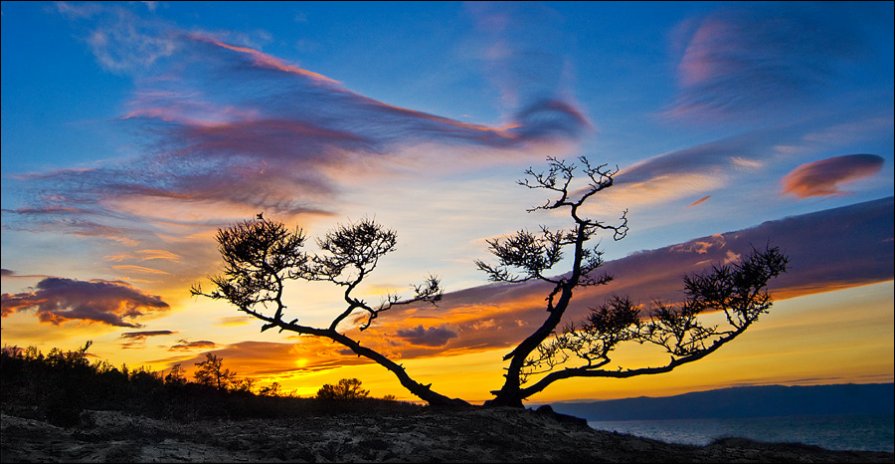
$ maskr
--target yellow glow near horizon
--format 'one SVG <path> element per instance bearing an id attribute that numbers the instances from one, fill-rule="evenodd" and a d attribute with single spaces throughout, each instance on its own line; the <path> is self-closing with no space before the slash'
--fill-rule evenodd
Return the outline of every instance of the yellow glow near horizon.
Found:
<path id="1" fill-rule="evenodd" d="M 799 385 L 892 382 L 895 363 L 892 306 L 893 280 L 883 283 L 805 296 L 776 302 L 769 313 L 742 335 L 705 359 L 681 367 L 670 373 L 621 379 L 572 379 L 555 383 L 543 392 L 530 398 L 531 403 L 591 399 L 610 399 L 637 396 L 663 396 L 740 385 L 763 385 L 772 384 Z M 453 356 L 440 356 L 402 361 L 410 375 L 422 383 L 433 382 L 433 388 L 441 393 L 479 403 L 489 398 L 488 391 L 500 387 L 503 363 L 499 362 L 508 349 L 495 349 Z M 310 384 L 334 383 L 345 377 L 359 377 L 376 396 L 391 394 L 403 400 L 415 400 L 381 365 L 369 364 L 335 369 L 278 380 L 286 390 L 317 391 Z M 625 353 L 627 346 L 620 346 L 617 358 L 620 362 L 648 362 L 657 358 L 641 352 L 637 354 Z"/>
<path id="2" fill-rule="evenodd" d="M 820 293 L 775 302 L 770 312 L 740 337 L 704 359 L 665 374 L 624 379 L 571 379 L 555 383 L 528 401 L 543 402 L 667 395 L 739 385 L 780 384 L 797 385 L 892 382 L 894 361 L 893 280 L 882 283 Z M 147 366 L 159 371 L 178 361 L 191 373 L 191 362 L 201 357 L 201 351 L 171 352 L 168 346 L 176 339 L 196 341 L 207 335 L 218 343 L 225 366 L 255 378 L 261 386 L 277 381 L 284 391 L 303 396 L 312 396 L 323 383 L 335 383 L 341 378 L 358 377 L 374 396 L 394 395 L 401 400 L 416 401 L 388 370 L 376 364 L 348 365 L 357 362 L 357 357 L 337 355 L 340 346 L 310 337 L 297 338 L 285 333 L 259 337 L 257 320 L 240 326 L 229 323 L 235 313 L 214 302 L 189 300 L 194 305 L 185 311 L 174 311 L 165 317 L 166 326 L 180 326 L 176 333 L 163 337 L 149 337 L 131 349 L 122 349 L 121 329 L 86 323 L 69 322 L 65 331 L 56 330 L 28 314 L 12 314 L 4 323 L 3 337 L 20 345 L 34 345 L 47 352 L 50 348 L 77 349 L 88 339 L 95 340 L 91 353 L 118 366 L 125 362 L 129 367 Z M 398 360 L 413 378 L 422 383 L 432 383 L 435 391 L 479 404 L 490 397 L 489 391 L 500 388 L 504 364 L 500 360 L 508 348 L 464 351 L 450 356 L 437 353 L 419 358 Z M 633 345 L 620 345 L 613 359 L 628 368 L 662 364 L 668 356 Z M 229 354 L 227 344 L 252 339 L 266 340 Z M 307 350 L 328 358 L 330 364 L 314 368 Z M 265 359 L 273 354 L 288 359 Z M 109 329 L 97 335 L 98 327 Z"/>

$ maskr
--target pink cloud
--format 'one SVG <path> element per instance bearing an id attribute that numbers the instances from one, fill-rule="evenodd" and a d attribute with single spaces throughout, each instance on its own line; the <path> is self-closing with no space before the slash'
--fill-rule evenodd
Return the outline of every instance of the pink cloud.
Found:
<path id="1" fill-rule="evenodd" d="M 782 181 L 783 187 L 783 192 L 801 198 L 820 196 L 839 195 L 845 193 L 839 189 L 842 184 L 847 183 L 871 176 L 880 171 L 884 163 L 884 159 L 880 156 L 868 154 L 856 154 L 833 157 L 800 165 L 785 176 Z"/>
<path id="2" fill-rule="evenodd" d="M 123 327 L 140 327 L 138 323 L 125 321 L 125 317 L 132 320 L 151 312 L 166 311 L 170 306 L 159 297 L 146 294 L 124 282 L 99 280 L 85 281 L 52 277 L 41 280 L 33 291 L 12 294 L 4 293 L 2 297 L 2 316 L 33 309 L 41 321 L 57 324 L 70 320 L 85 320 Z"/>
<path id="3" fill-rule="evenodd" d="M 672 38 L 673 42 L 684 44 L 677 70 L 680 90 L 675 100 L 663 113 L 668 117 L 701 120 L 762 115 L 766 117 L 766 109 L 771 103 L 779 113 L 791 102 L 804 102 L 833 79 L 839 67 L 852 60 L 860 42 L 860 34 L 845 21 L 826 21 L 806 9 L 794 9 L 787 5 L 769 5 L 765 8 L 745 10 L 732 8 L 711 15 L 699 21 L 687 20 Z M 685 31 L 690 33 L 681 40 Z"/>

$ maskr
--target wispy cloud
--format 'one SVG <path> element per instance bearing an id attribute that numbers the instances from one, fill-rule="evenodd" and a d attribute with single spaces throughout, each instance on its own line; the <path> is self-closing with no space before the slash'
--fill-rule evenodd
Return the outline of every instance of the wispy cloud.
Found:
<path id="1" fill-rule="evenodd" d="M 138 250 L 136 253 L 144 260 L 152 260 L 173 261 L 175 262 L 180 261 L 181 257 L 176 254 L 166 250 L 150 249 L 146 249 L 142 250 Z"/>
<path id="2" fill-rule="evenodd" d="M 572 41 L 562 26 L 563 17 L 548 4 L 527 4 L 470 2 L 465 5 L 466 12 L 473 20 L 477 34 L 463 48 L 463 53 L 470 54 L 482 63 L 483 71 L 497 90 L 504 110 L 514 111 L 536 100 L 558 98 L 568 100 L 573 77 L 571 63 L 564 54 Z"/>
<path id="3" fill-rule="evenodd" d="M 2 297 L 2 316 L 5 317 L 15 312 L 35 310 L 40 321 L 58 324 L 70 320 L 81 320 L 97 322 L 119 327 L 140 327 L 138 323 L 125 321 L 125 318 L 133 320 L 149 312 L 166 311 L 170 306 L 157 296 L 148 295 L 124 282 L 99 280 L 85 281 L 51 277 L 40 281 L 33 291 L 12 294 L 4 293 Z"/>
<path id="4" fill-rule="evenodd" d="M 800 165 L 782 179 L 783 192 L 801 198 L 820 196 L 840 195 L 844 193 L 840 188 L 841 184 L 852 182 L 862 178 L 871 176 L 879 172 L 884 164 L 884 158 L 877 155 L 867 154 L 856 154 L 833 157 Z"/>
<path id="5" fill-rule="evenodd" d="M 733 7 L 688 24 L 688 33 L 677 69 L 680 90 L 674 103 L 664 111 L 667 117 L 703 120 L 721 117 L 753 116 L 773 106 L 777 112 L 785 105 L 809 96 L 830 83 L 841 65 L 848 62 L 860 46 L 860 36 L 850 22 L 815 13 L 813 9 L 786 5 L 767 5 L 762 8 L 744 9 Z"/>
<path id="6" fill-rule="evenodd" d="M 335 79 L 262 51 L 225 32 L 187 31 L 129 7 L 96 5 L 90 15 L 67 14 L 87 30 L 88 43 L 102 66 L 133 76 L 136 89 L 119 123 L 135 128 L 142 154 L 119 161 L 112 160 L 84 168 L 39 172 L 19 177 L 26 187 L 24 206 L 14 211 L 4 210 L 4 228 L 9 230 L 52 231 L 78 237 L 112 240 L 114 246 L 105 251 L 110 270 L 147 275 L 202 275 L 201 261 L 213 254 L 186 238 L 206 239 L 214 229 L 263 211 L 286 222 L 305 224 L 340 212 L 340 194 L 363 178 L 366 183 L 415 163 L 426 163 L 433 147 L 452 169 L 532 156 L 537 149 L 577 143 L 592 127 L 587 117 L 572 100 L 554 92 L 527 92 L 508 113 L 504 123 L 491 125 L 458 120 L 379 101 L 346 88 Z M 146 253 L 137 250 L 162 250 L 172 254 Z"/>
<path id="7" fill-rule="evenodd" d="M 157 275 L 169 275 L 169 273 L 164 271 L 152 268 L 142 266 L 134 265 L 113 265 L 112 268 L 118 270 L 130 273 L 148 274 Z"/>
<path id="8" fill-rule="evenodd" d="M 341 182 L 359 175 L 355 166 L 362 166 L 365 177 L 376 171 L 369 167 L 419 145 L 493 150 L 518 156 L 518 150 L 540 144 L 577 141 L 591 125 L 576 105 L 556 95 L 543 95 L 520 102 L 506 124 L 496 126 L 460 121 L 378 101 L 351 91 L 333 79 L 248 46 L 227 41 L 227 34 L 180 30 L 172 25 L 140 17 L 129 9 L 110 7 L 84 21 L 92 25 L 93 52 L 111 69 L 141 68 L 136 91 L 124 119 L 152 139 L 146 156 L 92 168 L 39 173 L 25 179 L 41 191 L 59 192 L 51 197 L 36 196 L 26 211 L 56 213 L 45 218 L 83 235 L 114 237 L 121 225 L 84 217 L 84 212 L 138 222 L 147 220 L 216 225 L 261 211 L 286 217 L 332 213 Z M 70 219 L 60 219 L 60 213 L 81 212 Z M 227 218 L 214 211 L 232 212 Z"/>

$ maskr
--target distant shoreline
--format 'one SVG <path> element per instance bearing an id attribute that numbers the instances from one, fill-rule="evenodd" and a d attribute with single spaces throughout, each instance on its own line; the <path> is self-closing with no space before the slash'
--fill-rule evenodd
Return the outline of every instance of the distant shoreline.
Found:
<path id="1" fill-rule="evenodd" d="M 550 403 L 557 412 L 586 418 L 593 421 L 684 419 L 713 418 L 733 418 L 812 415 L 883 414 L 895 414 L 895 383 L 877 383 L 873 384 L 842 384 L 811 386 L 784 386 L 780 385 L 726 388 L 664 397 L 643 397 L 612 400 Z"/>

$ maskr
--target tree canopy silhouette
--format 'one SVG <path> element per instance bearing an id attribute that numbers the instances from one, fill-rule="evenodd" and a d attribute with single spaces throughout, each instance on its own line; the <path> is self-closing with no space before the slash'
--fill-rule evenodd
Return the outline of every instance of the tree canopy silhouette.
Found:
<path id="1" fill-rule="evenodd" d="M 609 284 L 613 277 L 599 272 L 604 252 L 590 242 L 603 233 L 615 240 L 623 239 L 629 230 L 626 210 L 614 224 L 587 217 L 583 207 L 600 192 L 613 186 L 618 169 L 608 169 L 606 165 L 594 166 L 583 156 L 578 164 L 548 157 L 548 169 L 540 173 L 529 167 L 519 184 L 530 189 L 544 190 L 555 197 L 527 211 L 565 211 L 571 221 L 567 229 L 540 228 L 535 232 L 522 229 L 509 237 L 487 241 L 491 252 L 497 259 L 497 264 L 475 261 L 493 282 L 516 283 L 539 279 L 551 287 L 545 298 L 547 315 L 539 327 L 503 357 L 507 362 L 504 384 L 485 405 L 522 407 L 522 401 L 557 381 L 575 377 L 626 377 L 663 373 L 705 357 L 741 334 L 772 306 L 766 284 L 786 270 L 787 258 L 777 246 L 753 251 L 741 261 L 715 265 L 711 270 L 683 278 L 685 301 L 673 304 L 657 302 L 646 312 L 627 297 L 616 296 L 591 310 L 584 322 L 568 323 L 557 332 L 577 288 Z M 408 391 L 432 405 L 466 405 L 465 401 L 447 397 L 412 379 L 401 365 L 347 335 L 339 326 L 353 314 L 361 332 L 367 329 L 380 315 L 397 306 L 423 302 L 434 304 L 443 296 L 439 280 L 432 275 L 413 288 L 414 296 L 406 298 L 391 294 L 376 306 L 354 295 L 359 284 L 374 271 L 381 257 L 395 250 L 398 235 L 369 219 L 339 226 L 316 241 L 321 251 L 312 255 L 302 250 L 307 240 L 300 228 L 290 231 L 281 223 L 259 216 L 219 231 L 216 237 L 225 265 L 223 274 L 209 278 L 215 288 L 209 293 L 196 284 L 191 293 L 228 301 L 240 310 L 263 321 L 262 332 L 271 328 L 327 338 L 381 365 L 393 373 Z M 324 281 L 343 288 L 342 308 L 326 328 L 300 324 L 298 318 L 285 319 L 284 287 L 287 280 Z M 610 367 L 611 353 L 619 344 L 628 341 L 658 346 L 671 356 L 663 365 L 636 368 Z M 711 312 L 723 312 L 724 324 L 708 325 L 698 316 Z M 553 269 L 564 262 L 568 267 L 564 273 Z"/>
<path id="2" fill-rule="evenodd" d="M 336 385 L 329 384 L 325 384 L 320 388 L 316 394 L 317 399 L 336 401 L 347 401 L 363 399 L 369 397 L 369 391 L 361 388 L 362 382 L 356 378 L 344 378 L 339 380 Z"/>

